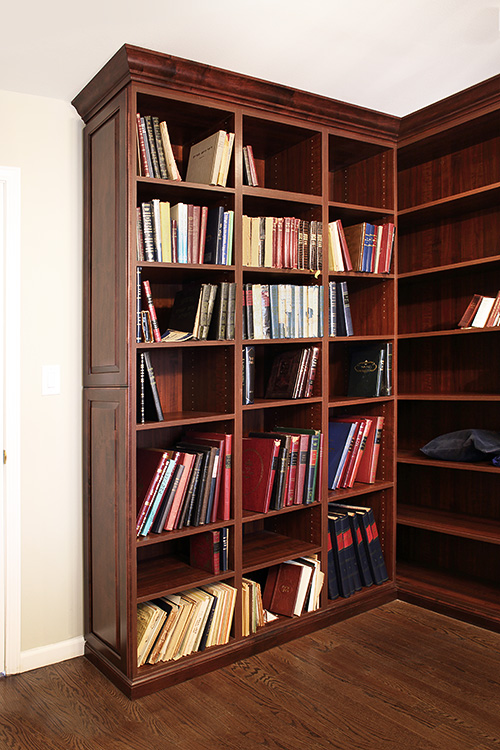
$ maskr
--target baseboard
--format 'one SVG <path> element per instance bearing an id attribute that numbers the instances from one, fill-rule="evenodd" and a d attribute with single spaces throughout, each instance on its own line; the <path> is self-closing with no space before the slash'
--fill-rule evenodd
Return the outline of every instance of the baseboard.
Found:
<path id="1" fill-rule="evenodd" d="M 20 657 L 20 672 L 24 672 L 83 655 L 84 651 L 84 638 L 82 636 L 41 647 L 36 648 L 21 652 Z"/>

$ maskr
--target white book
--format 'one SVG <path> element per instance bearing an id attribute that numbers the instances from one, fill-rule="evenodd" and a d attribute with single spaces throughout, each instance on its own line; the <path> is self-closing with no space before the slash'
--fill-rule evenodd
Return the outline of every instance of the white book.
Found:
<path id="1" fill-rule="evenodd" d="M 471 327 L 476 327 L 480 328 L 484 327 L 488 318 L 492 308 L 495 301 L 495 297 L 483 297 L 479 305 L 475 315 L 471 323 Z"/>

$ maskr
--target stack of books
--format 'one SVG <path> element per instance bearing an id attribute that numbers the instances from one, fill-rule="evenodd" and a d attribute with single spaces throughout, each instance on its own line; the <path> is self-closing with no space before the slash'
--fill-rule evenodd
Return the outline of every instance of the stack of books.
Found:
<path id="1" fill-rule="evenodd" d="M 243 265 L 247 266 L 300 269 L 317 271 L 322 269 L 323 257 L 322 222 L 302 220 L 294 217 L 252 217 L 245 215 L 241 218 L 243 222 Z"/>
<path id="2" fill-rule="evenodd" d="M 323 287 L 318 285 L 268 284 L 253 284 L 249 283 L 244 285 L 243 337 L 249 339 L 265 339 L 314 338 L 323 336 Z"/>
<path id="3" fill-rule="evenodd" d="M 137 244 L 137 261 L 177 263 L 232 265 L 234 225 L 234 210 L 225 210 L 223 206 L 211 208 L 183 203 L 172 205 L 167 201 L 153 199 L 141 203 L 136 212 Z"/>
<path id="4" fill-rule="evenodd" d="M 243 497 L 243 510 L 259 513 L 266 513 L 270 510 L 278 510 L 284 507 L 301 504 L 309 504 L 318 499 L 321 483 L 321 460 L 323 441 L 322 433 L 318 430 L 277 427 L 274 432 L 251 432 L 248 437 L 243 438 L 243 483 L 245 490 Z"/>
<path id="5" fill-rule="evenodd" d="M 375 482 L 384 422 L 384 417 L 352 416 L 345 416 L 332 420 L 329 424 L 328 465 L 328 486 L 331 490 L 353 487 L 355 481 L 371 484 Z"/>
<path id="6" fill-rule="evenodd" d="M 230 519 L 232 438 L 231 434 L 193 431 L 185 434 L 184 439 L 171 449 L 144 448 L 137 451 L 137 508 L 136 529 L 137 537 L 144 537 L 151 533 L 158 533 L 191 526 L 199 526 L 219 520 L 225 521 Z"/>
<path id="7" fill-rule="evenodd" d="M 219 582 L 183 591 L 178 594 L 170 595 L 139 604 L 137 608 L 137 666 L 175 660 L 195 652 L 200 652 L 209 647 L 226 644 L 229 640 L 232 624 L 236 599 L 236 589 L 228 584 Z"/>
<path id="8" fill-rule="evenodd" d="M 328 593 L 330 600 L 341 596 L 347 598 L 364 587 L 368 587 L 374 584 L 378 585 L 388 580 L 388 576 L 372 508 L 346 505 L 338 503 L 329 503 L 328 510 L 329 541 L 328 562 Z"/>

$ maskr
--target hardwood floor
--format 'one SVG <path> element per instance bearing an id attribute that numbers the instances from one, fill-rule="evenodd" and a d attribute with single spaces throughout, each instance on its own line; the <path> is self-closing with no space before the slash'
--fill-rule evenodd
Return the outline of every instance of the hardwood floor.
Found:
<path id="1" fill-rule="evenodd" d="M 397 601 L 212 673 L 131 703 L 83 657 L 0 681 L 0 747 L 5 750 L 201 750 L 251 750 L 262 747 L 271 750 L 318 750 L 322 749 L 377 750 L 486 750 L 500 748 L 500 635 Z"/>

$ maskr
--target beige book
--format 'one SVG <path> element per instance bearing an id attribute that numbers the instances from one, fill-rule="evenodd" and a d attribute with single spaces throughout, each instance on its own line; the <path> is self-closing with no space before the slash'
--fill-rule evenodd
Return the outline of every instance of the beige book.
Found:
<path id="1" fill-rule="evenodd" d="M 177 181 L 181 181 L 181 177 L 179 172 L 173 152 L 166 122 L 160 122 L 160 132 L 165 158 L 167 170 L 168 178 Z"/>
<path id="2" fill-rule="evenodd" d="M 220 130 L 191 147 L 187 169 L 186 180 L 191 182 L 216 185 L 217 183 L 226 135 L 226 131 Z"/>

